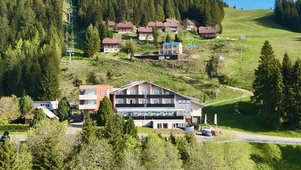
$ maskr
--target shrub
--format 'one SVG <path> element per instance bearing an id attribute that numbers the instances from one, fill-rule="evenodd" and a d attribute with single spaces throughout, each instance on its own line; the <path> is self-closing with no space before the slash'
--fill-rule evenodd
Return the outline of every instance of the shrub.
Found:
<path id="1" fill-rule="evenodd" d="M 23 132 L 28 131 L 30 127 L 28 126 L 30 125 L 24 124 L 7 124 L 3 125 L 5 124 L 0 124 L 0 131 L 3 132 L 7 131 L 12 132 Z"/>
<path id="2" fill-rule="evenodd" d="M 107 78 L 107 77 L 106 75 L 102 73 L 98 73 L 95 71 L 91 72 L 90 72 L 88 76 L 88 80 L 87 81 L 94 84 L 102 84 L 106 82 Z"/>

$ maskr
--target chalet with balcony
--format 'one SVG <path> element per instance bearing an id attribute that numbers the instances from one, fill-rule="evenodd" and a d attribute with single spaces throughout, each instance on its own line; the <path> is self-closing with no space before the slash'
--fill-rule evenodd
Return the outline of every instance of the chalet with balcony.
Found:
<path id="1" fill-rule="evenodd" d="M 160 49 L 160 54 L 163 55 L 178 55 L 183 53 L 183 48 L 182 43 L 178 42 L 165 42 L 163 45 L 161 51 Z"/>
<path id="2" fill-rule="evenodd" d="M 153 31 L 152 27 L 139 27 L 137 31 L 139 41 L 140 40 L 145 40 L 152 41 L 154 40 L 153 35 Z"/>
<path id="3" fill-rule="evenodd" d="M 133 24 L 130 22 L 127 22 L 123 23 L 118 23 L 116 26 L 116 30 L 117 28 L 118 33 L 132 33 L 133 29 Z"/>
<path id="4" fill-rule="evenodd" d="M 200 26 L 198 32 L 199 34 L 202 39 L 212 39 L 217 37 L 217 31 L 212 27 L 206 27 Z"/>
<path id="5" fill-rule="evenodd" d="M 118 38 L 114 38 L 115 37 L 111 38 L 106 38 L 102 41 L 103 47 L 104 52 L 119 52 L 121 47 L 122 40 Z"/>
<path id="6" fill-rule="evenodd" d="M 164 23 L 164 31 L 167 32 L 172 32 L 176 34 L 177 34 L 180 29 L 181 25 L 179 21 L 174 19 L 166 19 L 166 21 Z"/>
<path id="7" fill-rule="evenodd" d="M 193 122 L 198 123 L 200 120 L 203 106 L 195 100 L 191 98 L 177 93 L 169 89 L 160 86 L 150 82 L 144 81 L 137 81 L 124 86 L 120 88 L 113 91 L 110 96 L 115 110 L 118 115 L 122 116 L 126 119 L 132 117 L 134 120 L 136 126 L 147 126 L 151 127 L 155 129 L 160 129 L 164 128 L 169 129 L 175 128 L 184 127 L 189 123 Z"/>
<path id="8" fill-rule="evenodd" d="M 147 26 L 153 28 L 154 29 L 156 27 L 158 31 L 163 31 L 164 29 L 164 23 L 162 22 L 158 22 L 160 21 L 152 22 L 152 21 L 148 23 Z"/>
<path id="9" fill-rule="evenodd" d="M 199 25 L 196 21 L 187 19 L 185 19 L 184 22 L 184 27 L 185 27 L 187 31 L 197 31 L 197 25 Z"/>
<path id="10" fill-rule="evenodd" d="M 82 85 L 81 87 L 80 85 L 79 104 L 79 110 L 86 114 L 90 112 L 94 112 L 98 110 L 99 108 L 100 101 L 106 96 L 109 97 L 109 94 L 113 91 L 113 87 L 108 85 L 109 86 L 103 85 Z"/>

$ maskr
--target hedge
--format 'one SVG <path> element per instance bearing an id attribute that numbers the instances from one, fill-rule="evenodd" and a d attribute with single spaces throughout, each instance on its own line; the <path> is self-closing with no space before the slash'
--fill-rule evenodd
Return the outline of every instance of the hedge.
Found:
<path id="1" fill-rule="evenodd" d="M 31 127 L 27 124 L 6 124 L 4 125 L 0 125 L 0 132 L 6 132 L 4 131 L 13 132 L 24 132 L 29 130 L 30 128 Z"/>

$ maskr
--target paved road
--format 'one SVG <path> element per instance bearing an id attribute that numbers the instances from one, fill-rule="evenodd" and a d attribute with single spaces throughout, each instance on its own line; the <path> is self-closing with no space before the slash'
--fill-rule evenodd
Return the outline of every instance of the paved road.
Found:
<path id="1" fill-rule="evenodd" d="M 276 136 L 263 135 L 246 132 L 237 131 L 231 130 L 227 130 L 223 129 L 220 131 L 224 134 L 225 134 L 231 138 L 232 139 L 228 141 L 235 141 L 239 140 L 244 141 L 251 143 L 268 143 L 277 144 L 296 145 L 301 145 L 301 138 L 282 137 Z"/>

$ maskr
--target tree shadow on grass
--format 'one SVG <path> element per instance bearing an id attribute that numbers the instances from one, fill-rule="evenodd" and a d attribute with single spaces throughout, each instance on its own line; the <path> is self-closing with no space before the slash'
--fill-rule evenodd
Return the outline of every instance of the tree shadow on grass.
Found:
<path id="1" fill-rule="evenodd" d="M 284 30 L 290 31 L 289 29 L 274 21 L 273 14 L 272 14 L 262 17 L 254 19 L 252 20 L 256 22 L 260 25 L 261 25 L 265 27 Z"/>
<path id="2" fill-rule="evenodd" d="M 270 129 L 266 129 L 263 125 L 262 119 L 261 118 L 258 114 L 259 110 L 257 106 L 254 104 L 248 101 L 238 101 L 238 102 L 229 103 L 222 105 L 220 105 L 216 106 L 216 105 L 205 107 L 203 113 L 207 113 L 208 115 L 208 121 L 213 123 L 214 118 L 214 114 L 218 114 L 218 125 L 223 126 L 240 129 L 247 131 L 259 132 L 266 131 L 270 131 Z M 239 112 L 242 114 L 238 114 L 240 115 L 235 114 L 235 107 L 236 103 L 238 103 Z"/>
<path id="3" fill-rule="evenodd" d="M 287 145 L 288 146 L 279 145 L 279 147 L 281 151 L 282 159 L 290 165 L 294 167 L 294 168 L 301 169 L 301 146 L 297 146 Z"/>

